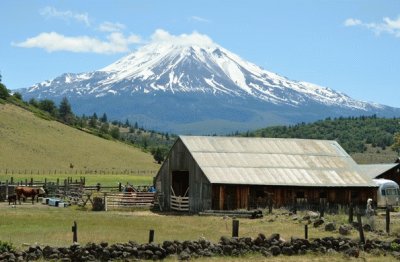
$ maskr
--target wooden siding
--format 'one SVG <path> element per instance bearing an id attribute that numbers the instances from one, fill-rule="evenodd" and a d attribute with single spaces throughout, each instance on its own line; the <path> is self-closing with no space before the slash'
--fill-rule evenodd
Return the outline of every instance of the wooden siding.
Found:
<path id="1" fill-rule="evenodd" d="M 156 177 L 156 186 L 158 181 L 161 185 L 159 189 L 163 199 L 162 204 L 163 202 L 162 208 L 165 210 L 170 210 L 171 205 L 170 201 L 172 180 L 172 171 L 188 171 L 189 177 L 189 189 L 188 193 L 189 199 L 189 211 L 195 213 L 205 210 L 211 209 L 212 198 L 211 189 L 211 185 L 197 164 L 192 157 L 182 141 L 178 139 L 172 148 L 166 160 L 160 169 Z"/>
<path id="2" fill-rule="evenodd" d="M 348 204 L 352 202 L 355 204 L 365 204 L 368 198 L 372 198 L 376 201 L 376 192 L 377 188 L 361 187 L 356 188 L 346 187 L 298 187 L 258 185 L 241 185 L 211 184 L 191 155 L 189 151 L 179 138 L 172 148 L 167 158 L 161 167 L 155 179 L 157 190 L 161 197 L 160 204 L 164 210 L 171 210 L 170 195 L 171 197 L 172 171 L 184 171 L 188 172 L 189 178 L 189 189 L 188 193 L 189 201 L 189 212 L 194 213 L 211 209 L 220 210 L 247 209 L 256 208 L 260 201 L 265 203 L 265 200 L 268 195 L 272 197 L 274 206 L 279 207 L 288 205 L 292 205 L 295 201 L 302 200 L 307 201 L 307 203 L 318 203 L 323 200 L 329 203 L 340 204 Z"/>

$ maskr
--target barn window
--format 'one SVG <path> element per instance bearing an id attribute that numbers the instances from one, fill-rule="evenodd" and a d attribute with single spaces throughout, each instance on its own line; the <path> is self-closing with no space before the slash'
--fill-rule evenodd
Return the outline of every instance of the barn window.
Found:
<path id="1" fill-rule="evenodd" d="M 296 192 L 296 198 L 305 198 L 305 193 L 303 191 L 300 191 Z"/>

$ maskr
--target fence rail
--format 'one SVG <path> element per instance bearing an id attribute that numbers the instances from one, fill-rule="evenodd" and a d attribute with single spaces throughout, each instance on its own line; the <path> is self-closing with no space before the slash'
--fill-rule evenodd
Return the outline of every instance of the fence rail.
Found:
<path id="1" fill-rule="evenodd" d="M 170 200 L 171 202 L 171 209 L 178 211 L 189 211 L 189 197 L 171 196 Z"/>
<path id="2" fill-rule="evenodd" d="M 106 211 L 108 208 L 119 207 L 127 207 L 148 206 L 152 206 L 154 205 L 155 193 L 151 192 L 126 192 L 122 193 L 105 193 L 105 199 Z"/>

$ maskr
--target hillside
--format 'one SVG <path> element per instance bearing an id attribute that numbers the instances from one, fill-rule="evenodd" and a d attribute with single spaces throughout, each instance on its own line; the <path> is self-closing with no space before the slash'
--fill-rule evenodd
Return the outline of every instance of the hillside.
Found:
<path id="1" fill-rule="evenodd" d="M 390 148 L 394 142 L 394 134 L 400 132 L 400 118 L 379 118 L 375 116 L 350 117 L 346 118 L 342 117 L 333 119 L 329 118 L 311 123 L 307 124 L 303 123 L 291 126 L 283 126 L 269 127 L 242 134 L 235 135 L 248 136 L 287 138 L 322 139 L 335 140 L 359 163 L 392 163 L 397 157 L 397 153 Z"/>
<path id="2" fill-rule="evenodd" d="M 11 104 L 0 104 L 0 173 L 6 169 L 11 170 L 22 170 L 26 169 L 31 170 L 46 170 L 57 169 L 66 170 L 70 169 L 71 162 L 76 170 L 91 170 L 95 169 L 100 170 L 122 170 L 126 169 L 133 170 L 157 170 L 158 166 L 154 161 L 152 156 L 132 146 L 119 142 L 107 140 L 101 138 L 78 130 L 55 121 L 46 120 L 38 117 L 31 112 Z"/>

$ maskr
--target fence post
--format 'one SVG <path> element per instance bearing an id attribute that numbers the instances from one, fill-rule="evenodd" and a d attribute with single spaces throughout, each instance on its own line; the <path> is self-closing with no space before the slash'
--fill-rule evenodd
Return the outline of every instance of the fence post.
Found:
<path id="1" fill-rule="evenodd" d="M 358 211 L 357 216 L 357 220 L 359 228 L 360 242 L 364 244 L 365 244 L 365 239 L 364 235 L 362 222 L 361 215 Z"/>
<path id="2" fill-rule="evenodd" d="M 108 193 L 104 192 L 104 196 L 103 200 L 104 206 L 104 211 L 107 211 L 107 194 Z"/>
<path id="3" fill-rule="evenodd" d="M 305 233 L 305 239 L 308 239 L 308 227 L 307 223 L 304 227 Z"/>
<path id="4" fill-rule="evenodd" d="M 149 234 L 149 243 L 155 242 L 154 241 L 154 230 L 152 229 L 150 229 Z"/>
<path id="5" fill-rule="evenodd" d="M 5 184 L 6 188 L 5 186 L 6 193 L 5 191 L 6 197 L 5 195 L 6 199 L 8 199 L 9 189 L 8 188 L 9 184 L 7 179 L 6 181 L 6 186 Z"/>
<path id="6" fill-rule="evenodd" d="M 350 224 L 353 223 L 353 205 L 354 204 L 350 203 L 349 210 L 349 219 L 348 220 Z"/>
<path id="7" fill-rule="evenodd" d="M 386 231 L 389 235 L 390 231 L 390 208 L 388 205 L 386 208 Z"/>
<path id="8" fill-rule="evenodd" d="M 232 221 L 232 237 L 238 237 L 239 235 L 239 220 L 236 220 L 236 219 Z"/>
<path id="9" fill-rule="evenodd" d="M 76 221 L 74 221 L 74 225 L 72 226 L 73 238 L 73 243 L 77 243 L 78 242 L 77 239 L 77 225 Z"/>

